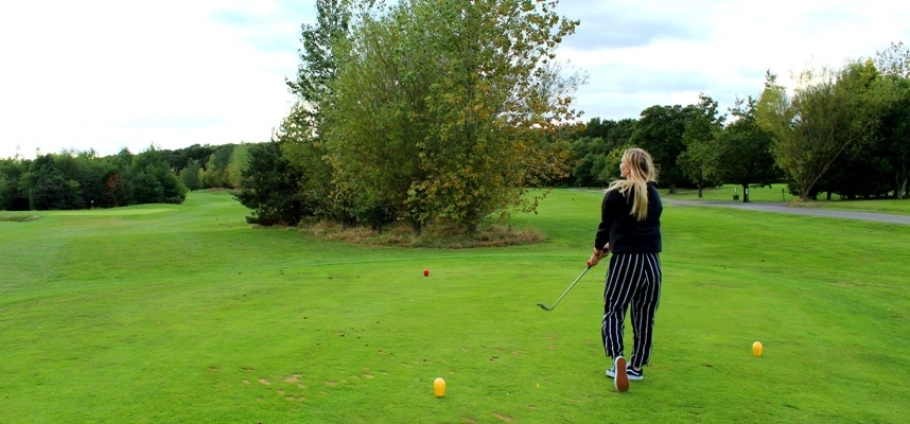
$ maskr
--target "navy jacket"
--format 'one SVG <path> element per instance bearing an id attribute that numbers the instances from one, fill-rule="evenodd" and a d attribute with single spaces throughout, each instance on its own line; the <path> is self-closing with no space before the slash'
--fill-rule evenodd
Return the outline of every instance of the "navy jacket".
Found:
<path id="1" fill-rule="evenodd" d="M 602 251 L 604 246 L 609 241 L 612 253 L 654 253 L 661 252 L 662 248 L 660 225 L 660 218 L 662 211 L 662 204 L 654 182 L 648 182 L 648 191 L 649 203 L 647 216 L 644 221 L 636 221 L 635 217 L 630 214 L 634 193 L 629 191 L 629 200 L 617 190 L 610 191 L 604 197 L 601 209 L 601 221 L 596 234 L 594 246 Z"/>

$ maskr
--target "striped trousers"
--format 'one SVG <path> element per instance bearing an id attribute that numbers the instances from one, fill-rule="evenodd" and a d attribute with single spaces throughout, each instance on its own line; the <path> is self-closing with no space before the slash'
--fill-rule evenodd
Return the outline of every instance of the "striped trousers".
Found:
<path id="1" fill-rule="evenodd" d="M 623 339 L 626 309 L 631 305 L 631 319 L 634 335 L 633 353 L 629 361 L 630 365 L 637 369 L 648 363 L 650 358 L 655 315 L 660 301 L 662 271 L 658 253 L 619 253 L 611 255 L 604 293 L 604 311 L 601 332 L 606 355 L 613 358 L 623 355 L 624 345 Z"/>

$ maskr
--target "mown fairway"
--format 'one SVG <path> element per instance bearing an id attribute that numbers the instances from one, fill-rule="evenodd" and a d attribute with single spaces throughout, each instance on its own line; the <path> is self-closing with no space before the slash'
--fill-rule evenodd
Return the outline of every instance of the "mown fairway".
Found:
<path id="1" fill-rule="evenodd" d="M 159 205 L 111 210 L 0 215 L 0 423 L 287 423 L 291 422 L 478 423 L 525 422 L 554 423 L 732 423 L 905 423 L 910 415 L 910 290 L 907 285 L 910 227 L 712 208 L 666 206 L 664 218 L 664 291 L 656 329 L 654 355 L 643 382 L 633 382 L 630 392 L 617 394 L 603 372 L 609 366 L 598 344 L 604 264 L 589 272 L 553 312 L 543 312 L 536 303 L 552 303 L 585 266 L 597 221 L 600 193 L 558 190 L 544 201 L 537 216 L 517 216 L 515 224 L 539 226 L 548 236 L 547 243 L 520 247 L 453 250 L 370 248 L 319 240 L 295 230 L 253 229 L 243 221 L 248 211 L 224 193 L 192 193 L 184 205 Z M 441 375 L 449 383 L 446 397 L 434 398 L 431 382 Z M 751 343 L 763 341 L 765 357 L 752 357 Z M 39 219 L 19 222 L 7 218 L 35 214 Z"/>

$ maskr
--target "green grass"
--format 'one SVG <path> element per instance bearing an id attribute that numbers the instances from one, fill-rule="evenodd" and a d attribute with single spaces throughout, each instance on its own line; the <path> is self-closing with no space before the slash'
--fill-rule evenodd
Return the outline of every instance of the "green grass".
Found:
<path id="1" fill-rule="evenodd" d="M 542 203 L 538 215 L 517 217 L 514 224 L 539 227 L 548 237 L 546 243 L 519 247 L 446 250 L 363 247 L 321 240 L 291 229 L 252 229 L 243 218 L 249 213 L 225 193 L 192 193 L 183 206 L 159 205 L 95 211 L 37 213 L 37 221 L 0 222 L 0 423 L 169 423 L 386 422 L 390 423 L 623 422 L 903 423 L 909 413 L 910 290 L 907 285 L 910 226 L 710 208 L 666 207 L 664 218 L 664 291 L 657 319 L 654 354 L 644 380 L 620 395 L 602 373 L 609 365 L 598 344 L 604 265 L 592 270 L 551 313 L 534 305 L 553 302 L 584 267 L 598 218 L 600 192 L 556 191 Z M 439 375 L 448 381 L 447 397 L 434 398 L 431 382 Z M 753 358 L 750 344 L 762 340 L 766 355 Z"/>
<path id="2" fill-rule="evenodd" d="M 661 194 L 667 196 L 668 199 L 691 200 L 733 201 L 734 193 L 739 196 L 740 203 L 743 198 L 743 191 L 741 186 L 732 184 L 727 184 L 720 187 L 704 189 L 702 193 L 703 198 L 699 198 L 697 189 L 685 188 L 678 188 L 676 194 L 669 195 L 666 188 L 660 190 Z M 750 201 L 757 202 L 785 202 L 798 201 L 799 197 L 788 194 L 786 184 L 781 183 L 766 187 L 749 187 Z"/>
<path id="3" fill-rule="evenodd" d="M 843 200 L 835 196 L 830 200 L 826 200 L 824 193 L 816 201 L 799 202 L 799 198 L 786 192 L 786 184 L 776 184 L 770 187 L 753 187 L 749 189 L 751 202 L 787 202 L 796 207 L 822 208 L 827 209 L 897 214 L 910 215 L 910 199 Z M 702 190 L 702 198 L 698 198 L 697 190 L 691 189 L 679 189 L 676 194 L 669 195 L 666 189 L 662 189 L 661 193 L 666 199 L 716 201 L 733 201 L 734 188 L 739 196 L 739 203 L 743 199 L 742 187 L 728 184 L 721 187 Z"/>

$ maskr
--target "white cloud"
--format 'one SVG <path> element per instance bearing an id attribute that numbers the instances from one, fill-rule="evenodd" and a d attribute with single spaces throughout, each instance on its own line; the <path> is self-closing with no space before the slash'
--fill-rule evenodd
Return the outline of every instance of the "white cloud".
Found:
<path id="1" fill-rule="evenodd" d="M 609 119 L 636 118 L 641 110 L 656 104 L 694 104 L 701 91 L 720 101 L 722 107 L 732 106 L 735 97 L 757 96 L 762 89 L 765 69 L 778 74 L 782 83 L 789 83 L 789 74 L 810 67 L 830 66 L 838 67 L 850 60 L 874 55 L 896 41 L 910 42 L 910 4 L 871 0 L 861 3 L 850 1 L 791 1 L 699 0 L 686 2 L 657 1 L 643 2 L 602 2 L 599 6 L 563 1 L 559 7 L 568 17 L 582 20 L 579 28 L 580 44 L 576 45 L 570 36 L 559 54 L 588 72 L 590 84 L 579 97 L 579 107 L 585 110 L 587 118 L 598 117 Z M 616 34 L 615 27 L 631 33 Z M 639 94 L 629 96 L 630 88 Z"/>
<path id="2" fill-rule="evenodd" d="M 31 157 L 37 147 L 46 153 L 68 148 L 82 150 L 92 148 L 109 155 L 126 146 L 136 153 L 154 143 L 165 148 L 182 148 L 194 143 L 209 144 L 267 140 L 291 103 L 284 79 L 294 75 L 297 65 L 296 48 L 301 15 L 288 15 L 289 22 L 268 20 L 285 12 L 273 1 L 226 2 L 210 1 L 180 1 L 130 2 L 100 0 L 83 2 L 5 2 L 0 8 L 0 50 L 4 65 L 0 72 L 0 156 L 10 156 L 18 144 L 24 156 Z M 214 20 L 215 12 L 226 10 L 263 20 L 252 28 Z M 261 49 L 250 36 L 254 33 L 261 38 L 289 39 L 287 50 Z"/>
<path id="3" fill-rule="evenodd" d="M 36 0 L 0 2 L 0 157 L 12 156 L 18 144 L 24 156 L 33 157 L 36 147 L 45 152 L 94 149 L 108 155 L 126 146 L 136 153 L 154 143 L 170 150 L 191 145 L 267 140 L 292 102 L 283 81 L 296 73 L 300 23 L 314 21 L 315 1 L 293 2 L 282 0 L 83 0 Z M 894 41 L 910 42 L 910 4 L 880 0 L 854 1 L 765 1 L 726 0 L 594 2 L 563 0 L 557 11 L 582 22 L 577 34 L 568 38 L 560 49 L 560 56 L 588 74 L 588 83 L 577 92 L 578 107 L 585 111 L 584 119 L 599 117 L 606 119 L 636 118 L 643 109 L 656 104 L 690 104 L 703 92 L 717 99 L 723 107 L 731 106 L 735 96 L 759 95 L 766 68 L 786 79 L 790 72 L 804 69 L 807 64 L 837 66 L 861 56 L 871 56 Z"/>

